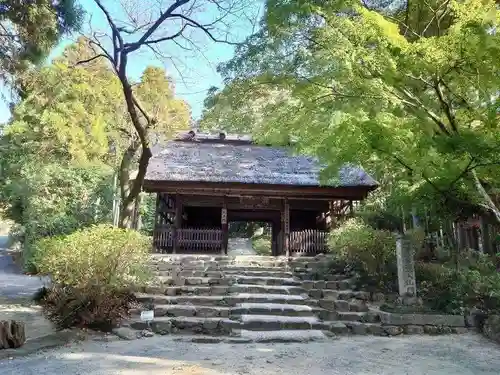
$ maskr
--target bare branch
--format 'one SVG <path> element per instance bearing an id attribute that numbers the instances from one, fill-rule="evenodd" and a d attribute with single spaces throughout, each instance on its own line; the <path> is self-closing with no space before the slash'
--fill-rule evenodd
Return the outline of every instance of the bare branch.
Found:
<path id="1" fill-rule="evenodd" d="M 231 42 L 231 41 L 217 39 L 211 32 L 207 26 L 208 25 L 203 25 L 182 14 L 172 14 L 172 16 L 175 16 L 183 19 L 190 23 L 196 27 L 204 31 L 206 35 L 215 42 L 228 44 L 233 45 L 240 45 L 240 43 Z"/>
<path id="2" fill-rule="evenodd" d="M 75 66 L 85 64 L 100 58 L 104 58 L 108 60 L 109 60 L 108 56 L 104 54 L 99 54 L 90 58 L 83 60 L 78 61 L 75 65 Z"/>
<path id="3" fill-rule="evenodd" d="M 137 42 L 133 43 L 128 47 L 128 51 L 131 52 L 137 49 L 148 40 L 148 39 L 161 25 L 165 20 L 171 17 L 173 12 L 177 9 L 183 5 L 188 3 L 191 0 L 176 0 L 153 24 L 141 37 Z"/>

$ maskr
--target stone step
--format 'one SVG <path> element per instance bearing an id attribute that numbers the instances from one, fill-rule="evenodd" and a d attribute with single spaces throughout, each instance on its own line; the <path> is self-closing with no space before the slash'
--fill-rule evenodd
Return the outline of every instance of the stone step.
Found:
<path id="1" fill-rule="evenodd" d="M 297 280 L 292 277 L 285 278 L 281 277 L 266 277 L 258 276 L 260 277 L 252 276 L 235 275 L 236 282 L 239 284 L 243 284 L 266 285 L 280 285 L 297 286 L 301 286 L 301 281 Z"/>
<path id="2" fill-rule="evenodd" d="M 162 293 L 160 288 L 160 294 L 164 294 L 169 296 L 184 295 L 217 295 L 215 296 L 225 295 L 229 294 L 230 286 L 218 285 L 213 285 L 211 286 L 175 286 L 167 287 Z"/>
<path id="3" fill-rule="evenodd" d="M 371 311 L 367 312 L 345 312 L 337 311 L 337 320 L 342 321 L 356 322 L 373 323 L 377 323 L 381 321 L 379 315 Z"/>
<path id="4" fill-rule="evenodd" d="M 292 316 L 314 316 L 318 310 L 307 305 L 284 304 L 268 303 L 242 303 L 230 309 L 231 316 L 238 315 L 269 315 Z"/>
<path id="5" fill-rule="evenodd" d="M 234 284 L 229 287 L 230 292 L 235 293 L 257 293 L 262 294 L 266 293 L 273 294 L 284 294 L 297 295 L 304 294 L 305 290 L 301 287 L 284 285 L 266 285 L 244 284 Z"/>
<path id="6" fill-rule="evenodd" d="M 345 300 L 358 299 L 366 301 L 369 301 L 371 296 L 369 292 L 361 291 L 356 291 L 348 289 L 349 290 L 323 290 L 323 298 L 327 299 L 336 300 Z"/>
<path id="7" fill-rule="evenodd" d="M 233 329 L 239 329 L 241 325 L 240 322 L 231 320 L 226 318 L 202 317 L 189 317 L 181 316 L 179 317 L 159 317 L 150 322 L 144 322 L 139 319 L 132 318 L 129 322 L 130 327 L 139 330 L 147 329 L 150 328 L 154 333 L 165 334 L 180 332 L 185 333 L 190 333 L 216 335 L 230 335 Z"/>
<path id="8" fill-rule="evenodd" d="M 340 300 L 322 299 L 318 301 L 319 306 L 325 309 L 332 311 L 347 312 L 351 311 L 352 312 L 365 312 L 369 311 L 369 307 L 366 301 L 354 299 L 350 300 Z"/>
<path id="9" fill-rule="evenodd" d="M 237 317 L 237 318 L 241 323 L 241 329 L 257 331 L 264 331 L 285 329 L 286 330 L 292 330 L 296 329 L 298 330 L 321 329 L 325 327 L 318 318 L 314 316 L 303 317 L 271 315 L 250 315 L 244 314 Z"/>
<path id="10" fill-rule="evenodd" d="M 245 293 L 240 293 L 232 295 L 221 296 L 209 295 L 205 296 L 201 295 L 187 295 L 169 296 L 157 294 L 136 293 L 136 297 L 139 302 L 146 303 L 152 303 L 156 305 L 175 304 L 186 304 L 210 306 L 235 306 L 240 303 L 252 303 L 303 304 L 314 304 L 315 301 L 312 301 L 300 295 L 277 294 Z"/>
<path id="11" fill-rule="evenodd" d="M 225 270 L 223 274 L 227 277 L 235 275 L 244 276 L 261 277 L 265 277 L 288 278 L 292 278 L 293 276 L 292 272 L 282 271 L 267 271 L 255 270 L 245 271 L 239 270 L 241 271 L 235 270 Z"/>
<path id="12" fill-rule="evenodd" d="M 154 309 L 155 317 L 162 317 L 166 316 L 173 317 L 191 316 L 202 317 L 220 317 L 225 318 L 229 317 L 230 313 L 230 308 L 222 306 L 213 306 L 193 305 L 167 304 L 165 305 L 156 305 Z"/>
<path id="13" fill-rule="evenodd" d="M 342 323 L 344 323 L 349 330 L 349 333 L 356 335 L 368 335 L 368 334 L 380 336 L 388 336 L 384 329 L 380 323 L 370 323 L 354 321 L 346 321 Z"/>
<path id="14" fill-rule="evenodd" d="M 281 342 L 285 343 L 292 342 L 305 342 L 326 340 L 328 337 L 322 330 L 285 330 L 263 331 L 241 330 L 238 335 L 243 339 L 246 339 L 252 342 L 262 343 Z"/>

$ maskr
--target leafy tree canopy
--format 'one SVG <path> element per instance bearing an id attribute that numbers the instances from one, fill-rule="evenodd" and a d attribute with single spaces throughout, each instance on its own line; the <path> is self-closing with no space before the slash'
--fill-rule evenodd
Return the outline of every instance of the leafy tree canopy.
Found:
<path id="1" fill-rule="evenodd" d="M 260 30 L 249 38 L 246 44 L 238 48 L 236 57 L 220 68 L 226 77 L 227 86 L 221 91 L 215 91 L 207 101 L 208 107 L 202 122 L 206 127 L 229 126 L 238 129 L 252 129 L 268 138 L 288 136 L 296 139 L 301 150 L 318 156 L 329 165 L 324 175 L 332 175 L 344 162 L 360 163 L 393 189 L 408 197 L 431 195 L 441 200 L 494 212 L 500 221 L 500 213 L 484 188 L 491 194 L 500 186 L 499 76 L 500 42 L 498 31 L 500 13 L 494 0 L 434 0 L 430 1 L 384 2 L 344 0 L 330 1 L 301 0 L 297 1 L 268 0 Z"/>
<path id="2" fill-rule="evenodd" d="M 11 81 L 12 75 L 23 71 L 32 63 L 38 63 L 46 56 L 59 40 L 62 35 L 78 29 L 82 21 L 83 11 L 77 4 L 75 0 L 35 0 L 31 1 L 19 0 L 1 0 L 0 5 L 0 80 Z"/>

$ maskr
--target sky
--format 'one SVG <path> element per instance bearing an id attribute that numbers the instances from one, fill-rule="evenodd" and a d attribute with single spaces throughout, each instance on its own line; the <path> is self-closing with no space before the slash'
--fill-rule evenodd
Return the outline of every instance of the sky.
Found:
<path id="1" fill-rule="evenodd" d="M 167 55 L 167 58 L 159 58 L 145 48 L 131 55 L 128 64 L 128 75 L 133 80 L 138 79 L 145 68 L 149 65 L 163 66 L 174 80 L 177 96 L 186 100 L 191 107 L 193 118 L 198 120 L 203 109 L 203 102 L 210 87 L 214 86 L 219 87 L 223 85 L 221 77 L 216 70 L 218 64 L 228 60 L 234 55 L 234 46 L 226 44 L 213 42 L 200 31 L 191 29 L 187 34 L 195 45 L 194 50 L 192 45 L 185 41 L 179 40 L 180 46 L 170 42 L 163 42 L 160 47 L 163 55 Z M 229 27 L 219 24 L 219 35 L 224 35 L 233 42 L 241 42 L 252 33 L 253 27 L 257 15 L 261 10 L 261 0 L 255 0 L 253 8 L 245 7 L 245 13 L 250 19 L 244 19 L 239 12 L 237 16 L 225 19 Z M 162 3 L 168 6 L 173 0 L 116 0 L 102 0 L 103 4 L 111 10 L 118 20 L 125 20 L 125 13 L 120 10 L 119 4 L 126 4 L 128 11 L 141 10 L 133 16 L 150 20 L 150 16 L 157 17 L 158 11 L 158 4 Z M 86 13 L 86 20 L 83 25 L 83 33 L 104 32 L 110 34 L 104 14 L 98 9 L 93 0 L 79 0 Z M 219 17 L 220 13 L 211 1 L 195 0 L 200 4 L 211 4 L 199 9 L 193 17 L 199 22 L 208 23 Z M 10 114 L 8 107 L 9 98 L 8 91 L 5 87 L 0 87 L 0 120 L 0 124 L 8 121 Z M 64 48 L 77 38 L 77 34 L 64 38 L 52 52 L 47 61 L 48 63 L 63 52 Z M 178 25 L 174 23 L 169 23 L 166 30 L 159 37 L 178 31 Z M 138 36 L 132 36 L 130 41 L 135 40 Z M 185 50 L 186 46 L 192 50 Z"/>

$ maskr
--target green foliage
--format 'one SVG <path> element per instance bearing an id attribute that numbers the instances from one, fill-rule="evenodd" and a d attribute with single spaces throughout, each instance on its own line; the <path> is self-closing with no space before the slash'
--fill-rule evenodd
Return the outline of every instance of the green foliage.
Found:
<path id="1" fill-rule="evenodd" d="M 33 63 L 40 63 L 57 43 L 62 36 L 78 29 L 81 23 L 83 14 L 82 8 L 76 4 L 75 0 L 64 0 L 56 1 L 48 0 L 26 1 L 13 0 L 0 2 L 0 24 L 3 31 L 0 35 L 0 80 L 11 81 L 13 75 L 21 73 Z"/>
<path id="2" fill-rule="evenodd" d="M 39 238 L 68 234 L 79 228 L 102 222 L 109 221 L 112 203 L 111 178 L 112 169 L 103 165 L 71 166 L 65 166 L 57 164 L 35 165 L 29 164 L 21 168 L 18 180 L 8 181 L 3 192 L 8 204 L 8 216 L 14 220 L 20 226 L 22 238 L 24 245 L 24 258 L 27 269 L 33 272 L 32 259 L 33 245 Z"/>
<path id="3" fill-rule="evenodd" d="M 271 255 L 272 249 L 272 247 L 270 235 L 261 235 L 263 236 L 259 236 L 252 238 L 252 246 L 255 251 L 258 255 L 263 255 L 267 256 Z"/>
<path id="4" fill-rule="evenodd" d="M 359 274 L 359 282 L 365 287 L 374 289 L 393 290 L 397 279 L 397 275 L 395 257 L 396 240 L 394 235 L 388 231 L 374 229 L 366 224 L 360 218 L 353 218 L 348 220 L 339 227 L 333 230 L 330 235 L 329 244 L 332 253 L 351 267 L 357 270 Z"/>
<path id="5" fill-rule="evenodd" d="M 139 212 L 141 216 L 141 223 L 142 221 L 141 232 L 145 235 L 152 236 L 154 228 L 155 221 L 156 205 L 156 194 L 147 194 L 143 193 L 141 200 L 141 205 L 139 209 Z"/>
<path id="6" fill-rule="evenodd" d="M 444 265 L 420 262 L 416 264 L 416 271 L 417 287 L 419 295 L 427 306 L 436 311 L 453 314 L 458 314 L 463 313 L 464 309 L 471 308 L 478 308 L 489 313 L 500 313 L 500 274 L 495 270 L 493 265 L 484 258 L 478 266 L 457 270 L 451 267 Z"/>
<path id="7" fill-rule="evenodd" d="M 136 285 L 142 285 L 149 280 L 150 275 L 147 270 L 147 264 L 151 240 L 135 231 L 114 228 L 108 225 L 99 225 L 77 231 L 69 235 L 41 239 L 35 243 L 35 255 L 33 261 L 40 273 L 51 277 L 53 286 L 38 297 L 46 314 L 59 328 L 86 327 L 104 330 L 109 330 L 117 325 L 128 316 L 129 309 L 134 300 L 132 293 Z"/>
<path id="8" fill-rule="evenodd" d="M 60 286 L 69 286 L 77 289 L 98 288 L 116 290 L 127 289 L 137 283 L 147 281 L 148 277 L 146 270 L 150 246 L 150 242 L 148 238 L 135 231 L 114 228 L 108 225 L 99 225 L 77 231 L 69 235 L 41 239 L 35 245 L 36 252 L 34 261 L 41 274 L 49 275 L 54 283 Z"/>
<path id="9" fill-rule="evenodd" d="M 500 186 L 500 137 L 498 115 L 498 62 L 500 58 L 499 11 L 494 0 L 476 0 L 456 1 L 434 0 L 424 7 L 419 3 L 402 3 L 389 6 L 349 0 L 330 2 L 268 0 L 259 30 L 237 49 L 236 56 L 220 68 L 229 84 L 221 91 L 212 93 L 208 100 L 204 121 L 210 126 L 239 126 L 270 140 L 293 137 L 299 142 L 295 145 L 300 151 L 317 156 L 328 165 L 324 172 L 325 180 L 335 175 L 342 164 L 349 162 L 361 165 L 374 174 L 381 183 L 389 183 L 390 195 L 403 198 L 396 207 L 418 205 L 440 215 L 460 216 L 484 210 L 496 211 L 479 185 L 484 184 L 491 193 Z"/>

